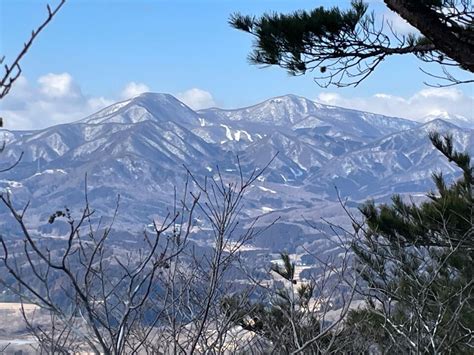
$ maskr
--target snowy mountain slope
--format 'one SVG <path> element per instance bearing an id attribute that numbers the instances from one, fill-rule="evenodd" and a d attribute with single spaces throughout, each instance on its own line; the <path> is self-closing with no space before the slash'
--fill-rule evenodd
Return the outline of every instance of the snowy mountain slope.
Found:
<path id="1" fill-rule="evenodd" d="M 307 99 L 293 95 L 288 95 L 270 99 L 262 103 L 242 109 L 224 110 L 215 108 L 198 111 L 200 115 L 210 121 L 218 121 L 222 122 L 243 121 L 247 123 L 262 123 L 273 127 L 278 126 L 289 127 L 293 130 L 303 128 L 328 127 L 328 133 L 337 136 L 347 135 L 359 138 L 372 138 L 414 127 L 418 124 L 404 119 L 379 115 L 353 110 L 319 104 Z"/>
<path id="2" fill-rule="evenodd" d="M 167 94 L 144 93 L 133 98 L 110 106 L 82 120 L 84 122 L 90 124 L 99 124 L 107 122 L 112 123 L 135 123 L 147 120 L 170 121 L 187 125 L 199 125 L 199 117 L 194 111 L 171 95 Z"/>
<path id="3" fill-rule="evenodd" d="M 212 109 L 195 112 L 170 95 L 147 93 L 108 107 L 82 120 L 37 131 L 21 132 L 0 131 L 7 142 L 2 164 L 7 166 L 24 151 L 24 158 L 16 168 L 0 175 L 0 188 L 9 189 L 19 204 L 32 200 L 29 217 L 32 226 L 45 226 L 50 213 L 67 205 L 72 210 L 80 210 L 84 203 L 83 189 L 86 173 L 89 191 L 89 200 L 98 215 L 111 215 L 119 193 L 121 197 L 119 229 L 139 231 L 154 218 L 166 215 L 172 206 L 176 186 L 179 192 L 184 186 L 186 175 L 183 164 L 196 176 L 216 176 L 217 166 L 225 179 L 238 180 L 237 154 L 245 174 L 263 167 L 278 153 L 268 170 L 255 184 L 247 197 L 247 208 L 242 211 L 245 218 L 265 213 L 270 217 L 282 214 L 286 222 L 306 231 L 304 219 L 318 216 L 342 218 L 335 191 L 335 185 L 349 199 L 360 202 L 368 198 L 387 199 L 394 191 L 424 194 L 430 187 L 430 173 L 441 168 L 448 173 L 457 173 L 432 148 L 427 138 L 429 131 L 451 132 L 462 150 L 474 152 L 472 132 L 439 120 L 422 125 L 412 121 L 317 104 L 309 100 L 291 95 L 271 99 L 254 106 L 235 110 Z"/>
<path id="4" fill-rule="evenodd" d="M 415 128 L 395 133 L 368 144 L 357 150 L 348 153 L 334 159 L 319 172 L 308 178 L 310 184 L 319 185 L 322 190 L 327 184 L 334 183 L 345 196 L 349 196 L 354 199 L 365 199 L 369 196 L 388 196 L 396 192 L 407 192 L 412 193 L 425 192 L 432 187 L 431 180 L 431 174 L 437 170 L 441 170 L 447 175 L 458 173 L 454 166 L 447 161 L 439 152 L 434 149 L 428 138 L 429 133 L 434 131 L 444 134 L 452 134 L 456 149 L 461 151 L 474 152 L 474 131 L 463 129 L 442 120 L 435 120 Z"/>

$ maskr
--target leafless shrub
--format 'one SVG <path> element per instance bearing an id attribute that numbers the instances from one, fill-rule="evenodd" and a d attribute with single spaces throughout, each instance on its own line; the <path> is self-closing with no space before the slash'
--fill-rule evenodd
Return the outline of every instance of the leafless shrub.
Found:
<path id="1" fill-rule="evenodd" d="M 26 221 L 27 205 L 21 210 L 16 209 L 9 193 L 0 194 L 0 200 L 10 212 L 21 232 L 21 240 L 14 241 L 0 234 L 0 241 L 3 251 L 0 258 L 10 278 L 0 278 L 0 282 L 18 297 L 22 303 L 34 303 L 42 309 L 33 315 L 22 311 L 28 330 L 37 339 L 40 351 L 46 353 L 70 353 L 71 349 L 81 348 L 95 353 L 118 354 L 139 352 L 154 353 L 204 352 L 219 353 L 241 346 L 233 323 L 222 313 L 221 300 L 237 288 L 229 278 L 238 259 L 241 247 L 267 228 L 255 228 L 258 218 L 247 226 L 239 226 L 245 193 L 265 169 L 251 172 L 250 177 L 226 183 L 222 175 L 201 182 L 190 173 L 181 199 L 176 198 L 171 212 L 159 223 L 155 220 L 151 233 L 145 231 L 142 248 L 119 254 L 111 240 L 119 207 L 118 201 L 112 220 L 106 225 L 95 217 L 87 197 L 87 185 L 84 211 L 77 217 L 68 209 L 59 210 L 50 216 L 50 223 L 63 218 L 69 225 L 69 234 L 62 239 L 62 248 L 51 249 L 28 228 Z M 190 240 L 197 227 L 193 222 L 199 215 L 203 220 L 204 231 L 212 240 L 212 246 L 203 252 L 197 247 L 199 240 Z"/>
<path id="2" fill-rule="evenodd" d="M 183 213 L 169 214 L 159 225 L 156 221 L 153 225 L 153 234 L 144 232 L 144 244 L 147 246 L 136 251 L 131 251 L 120 257 L 113 252 L 113 246 L 109 241 L 117 212 L 118 206 L 109 225 L 103 226 L 99 222 L 94 223 L 92 219 L 94 211 L 90 209 L 86 194 L 86 203 L 82 214 L 76 219 L 68 209 L 58 211 L 50 217 L 50 224 L 59 218 L 66 219 L 70 229 L 61 250 L 50 250 L 47 245 L 33 235 L 27 227 L 25 220 L 28 205 L 19 212 L 14 206 L 9 194 L 5 193 L 0 196 L 0 200 L 10 211 L 22 233 L 23 257 L 20 262 L 18 253 L 11 254 L 12 244 L 1 234 L 0 241 L 3 251 L 1 258 L 3 265 L 16 283 L 10 285 L 2 278 L 0 282 L 18 296 L 22 302 L 33 303 L 51 314 L 51 322 L 45 327 L 33 321 L 23 312 L 28 327 L 37 338 L 43 349 L 53 352 L 66 352 L 70 350 L 73 343 L 86 344 L 90 350 L 96 353 L 122 353 L 127 349 L 135 347 L 136 341 L 131 335 L 131 330 L 141 314 L 148 298 L 156 297 L 155 288 L 162 270 L 183 250 L 181 246 L 170 251 L 172 240 L 180 238 L 185 244 L 190 232 L 190 222 L 185 228 L 171 229 L 178 218 L 191 218 L 199 197 L 196 196 Z"/>

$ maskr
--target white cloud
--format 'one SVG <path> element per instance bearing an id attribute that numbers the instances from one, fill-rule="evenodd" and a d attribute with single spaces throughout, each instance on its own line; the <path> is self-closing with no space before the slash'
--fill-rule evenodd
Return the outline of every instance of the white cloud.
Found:
<path id="1" fill-rule="evenodd" d="M 401 117 L 421 121 L 427 116 L 448 113 L 452 115 L 460 115 L 470 120 L 474 120 L 473 113 L 474 109 L 473 105 L 474 97 L 468 95 L 459 89 L 454 87 L 448 88 L 429 88 L 421 90 L 410 97 L 404 97 L 392 95 L 384 93 L 379 93 L 369 97 L 356 97 L 348 98 L 336 93 L 321 93 L 316 99 L 316 101 L 326 104 L 382 114 L 389 116 Z"/>
<path id="2" fill-rule="evenodd" d="M 193 88 L 186 91 L 176 94 L 176 97 L 181 101 L 190 107 L 195 110 L 212 107 L 216 105 L 216 104 L 210 92 L 196 88 Z"/>
<path id="3" fill-rule="evenodd" d="M 120 98 L 125 100 L 139 95 L 145 92 L 149 92 L 151 90 L 150 89 L 147 85 L 142 83 L 130 82 L 125 87 L 122 91 L 120 95 Z"/>
<path id="4" fill-rule="evenodd" d="M 37 129 L 47 127 L 53 125 L 74 121 L 85 117 L 90 114 L 106 106 L 112 104 L 115 100 L 108 99 L 103 97 L 92 97 L 83 94 L 80 87 L 69 73 L 49 73 L 38 78 L 36 82 L 31 83 L 23 76 L 18 79 L 9 94 L 2 100 L 0 114 L 4 119 L 5 128 L 10 129 Z"/>
<path id="5" fill-rule="evenodd" d="M 325 92 L 318 94 L 318 101 L 330 105 L 337 105 L 337 104 L 342 98 L 339 94 L 335 93 Z"/>
<path id="6" fill-rule="evenodd" d="M 82 95 L 80 89 L 73 81 L 72 76 L 68 73 L 64 73 L 58 74 L 50 73 L 42 76 L 38 79 L 39 91 L 44 95 L 48 97 L 55 98 L 65 98 L 78 97 Z"/>

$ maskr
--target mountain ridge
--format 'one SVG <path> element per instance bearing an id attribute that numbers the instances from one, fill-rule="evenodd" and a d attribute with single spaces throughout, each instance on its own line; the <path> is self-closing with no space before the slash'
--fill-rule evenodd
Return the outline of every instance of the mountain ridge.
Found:
<path id="1" fill-rule="evenodd" d="M 121 229 L 138 229 L 166 213 L 174 198 L 174 187 L 182 188 L 186 181 L 184 165 L 197 176 L 215 176 L 218 165 L 225 179 L 239 179 L 237 155 L 244 174 L 265 166 L 275 154 L 279 153 L 247 199 L 248 207 L 242 211 L 244 220 L 264 211 L 285 215 L 288 222 L 304 226 L 300 216 L 312 211 L 317 215 L 324 204 L 329 212 L 337 210 L 338 198 L 334 189 L 335 184 L 343 196 L 357 203 L 369 198 L 385 201 L 395 192 L 422 194 L 430 187 L 431 171 L 442 167 L 455 177 L 455 173 L 432 148 L 426 135 L 430 127 L 453 133 L 458 140 L 458 149 L 474 152 L 473 131 L 437 120 L 426 124 L 359 111 L 327 106 L 294 95 L 280 96 L 243 109 L 224 110 L 216 108 L 194 111 L 169 94 L 146 93 L 107 107 L 81 120 L 36 131 L 0 131 L 7 140 L 2 166 L 6 166 L 23 154 L 23 159 L 16 168 L 0 176 L 0 188 L 9 190 L 20 204 L 32 199 L 30 211 L 34 224 L 40 226 L 47 224 L 46 212 L 67 206 L 72 209 L 81 209 L 84 178 L 87 173 L 91 204 L 99 213 L 106 215 L 113 209 L 114 197 L 120 194 L 126 201 Z"/>

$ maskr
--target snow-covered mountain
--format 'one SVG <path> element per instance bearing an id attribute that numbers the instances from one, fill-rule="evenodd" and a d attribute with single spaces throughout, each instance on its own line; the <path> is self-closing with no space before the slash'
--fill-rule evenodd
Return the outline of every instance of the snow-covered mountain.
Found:
<path id="1" fill-rule="evenodd" d="M 250 126 L 253 131 L 263 127 L 265 131 L 270 127 L 282 128 L 286 132 L 289 128 L 293 131 L 300 129 L 312 129 L 323 132 L 327 135 L 338 137 L 343 137 L 357 140 L 374 138 L 397 131 L 414 127 L 416 123 L 408 120 L 330 106 L 319 104 L 307 99 L 293 95 L 288 95 L 270 99 L 262 103 L 253 106 L 240 109 L 226 110 L 215 108 L 198 111 L 207 121 L 230 127 L 235 127 L 236 131 Z M 245 136 L 252 137 L 248 131 Z"/>
<path id="2" fill-rule="evenodd" d="M 448 122 L 456 125 L 462 128 L 474 129 L 474 117 L 467 117 L 455 114 L 451 114 L 445 111 L 444 112 L 440 112 L 428 115 L 422 118 L 422 122 L 426 123 L 432 121 L 436 119 L 441 119 Z M 474 111 L 474 105 L 473 107 L 473 113 Z"/>
<path id="3" fill-rule="evenodd" d="M 65 206 L 78 211 L 84 204 L 83 187 L 87 175 L 89 201 L 99 215 L 111 215 L 117 196 L 121 195 L 119 228 L 139 231 L 155 217 L 164 216 L 172 205 L 175 186 L 182 189 L 185 179 L 185 165 L 196 177 L 215 176 L 218 167 L 224 178 L 238 179 L 236 156 L 239 156 L 244 173 L 263 167 L 278 153 L 274 161 L 247 197 L 247 208 L 242 212 L 245 218 L 272 211 L 273 216 L 281 215 L 284 223 L 305 229 L 304 219 L 337 218 L 342 215 L 335 188 L 355 205 L 371 197 L 382 202 L 396 192 L 420 195 L 431 188 L 431 173 L 439 168 L 454 177 L 458 172 L 432 148 L 427 135 L 433 130 L 452 133 L 459 149 L 474 153 L 473 130 L 459 127 L 439 119 L 422 124 L 408 120 L 318 104 L 307 99 L 291 95 L 274 98 L 253 106 L 240 109 L 226 110 L 215 108 L 195 112 L 171 95 L 147 93 L 108 107 L 82 120 L 37 131 L 0 131 L 0 136 L 7 144 L 2 156 L 0 168 L 7 166 L 23 153 L 21 163 L 14 169 L 0 175 L 0 188 L 9 189 L 19 204 L 32 200 L 28 215 L 31 226 L 47 226 L 48 215 Z M 275 249 L 296 248 L 301 241 L 295 235 L 292 242 L 274 235 L 275 240 L 265 239 L 260 243 Z"/>

